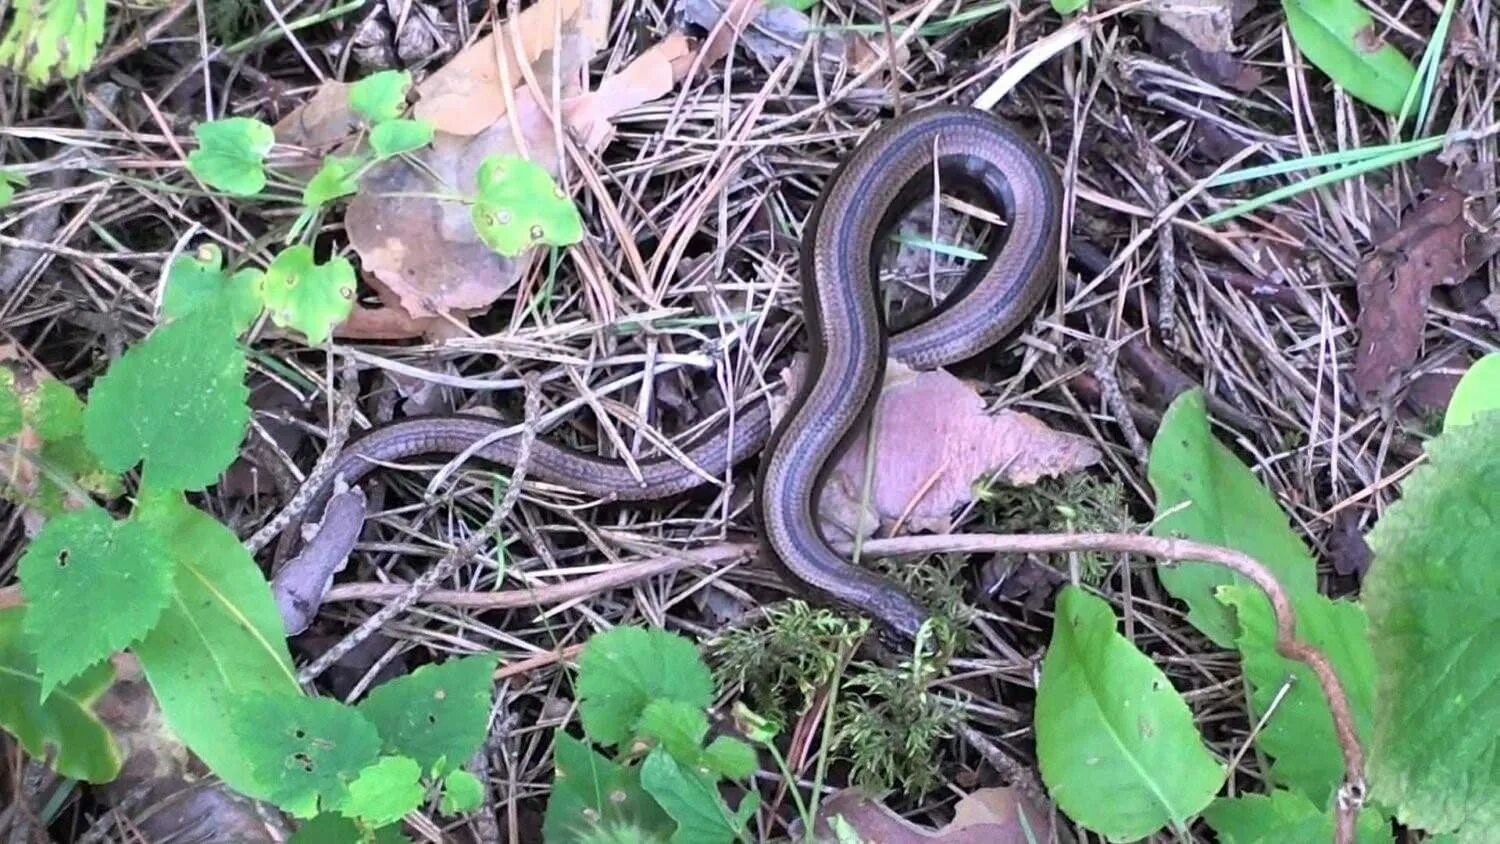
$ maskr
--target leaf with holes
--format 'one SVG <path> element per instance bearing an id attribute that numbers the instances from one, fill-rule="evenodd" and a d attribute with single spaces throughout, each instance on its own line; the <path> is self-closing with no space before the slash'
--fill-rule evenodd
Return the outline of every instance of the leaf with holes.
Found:
<path id="1" fill-rule="evenodd" d="M 419 150 L 432 142 L 434 135 L 432 124 L 424 120 L 397 119 L 381 123 L 372 130 L 370 139 L 371 147 L 377 159 L 383 160 L 398 155 Z"/>
<path id="2" fill-rule="evenodd" d="M 455 769 L 443 778 L 443 792 L 439 807 L 441 812 L 448 815 L 464 813 L 475 810 L 482 804 L 484 797 L 484 787 L 480 780 L 471 773 L 462 769 Z"/>
<path id="3" fill-rule="evenodd" d="M 355 709 L 334 700 L 301 695 L 258 692 L 247 695 L 236 705 L 235 734 L 254 776 L 267 787 L 268 799 L 295 816 L 312 817 L 321 805 L 325 809 L 341 806 L 350 795 L 349 787 L 366 767 L 377 761 L 381 742 L 374 726 Z"/>
<path id="4" fill-rule="evenodd" d="M 1407 92 L 1415 80 L 1415 68 L 1401 52 L 1381 39 L 1377 25 L 1369 13 L 1357 0 L 1282 0 L 1288 28 L 1297 47 L 1312 63 L 1355 97 L 1392 115 L 1399 114 Z"/>
<path id="5" fill-rule="evenodd" d="M 411 757 L 438 777 L 446 771 L 436 769 L 441 764 L 459 766 L 476 751 L 486 734 L 491 701 L 492 676 L 498 661 L 498 655 L 491 653 L 451 659 L 443 663 L 422 666 L 407 676 L 390 680 L 373 690 L 357 709 L 376 727 L 386 751 Z"/>
<path id="6" fill-rule="evenodd" d="M 674 633 L 637 627 L 619 627 L 591 636 L 580 655 L 578 665 L 577 695 L 584 731 L 595 741 L 609 747 L 632 738 L 637 724 L 648 704 L 657 699 L 678 701 L 696 708 L 706 708 L 713 698 L 713 683 L 710 673 L 692 642 Z"/>
<path id="7" fill-rule="evenodd" d="M 54 687 L 71 679 L 149 632 L 172 595 L 173 566 L 164 540 L 154 528 L 137 520 L 115 521 L 99 507 L 90 507 L 51 519 L 28 547 L 17 566 L 21 589 L 29 607 L 24 628 L 43 679 L 41 693 L 44 699 Z M 88 624 L 59 624 L 86 608 L 91 618 Z"/>
<path id="8" fill-rule="evenodd" d="M 1500 418 L 1490 413 L 1473 424 L 1458 426 L 1425 444 L 1427 461 L 1404 480 L 1401 498 L 1389 507 L 1368 536 L 1375 557 L 1362 589 L 1376 666 L 1375 718 L 1367 771 L 1373 797 L 1395 808 L 1400 822 L 1435 833 L 1457 832 L 1459 841 L 1489 841 L 1500 823 L 1500 733 L 1493 728 L 1500 716 L 1500 657 L 1491 634 L 1500 628 L 1500 610 L 1494 598 L 1500 591 L 1500 567 L 1495 566 L 1495 549 L 1500 543 L 1500 491 L 1493 480 L 1500 475 Z"/>
<path id="9" fill-rule="evenodd" d="M 261 298 L 277 325 L 294 329 L 305 335 L 309 344 L 322 344 L 329 336 L 333 327 L 348 318 L 354 303 L 356 277 L 352 266 L 346 258 L 336 257 L 324 264 L 317 264 L 311 246 L 298 244 L 281 252 L 262 276 L 259 287 Z"/>
<path id="10" fill-rule="evenodd" d="M 1116 619 L 1108 603 L 1070 584 L 1058 596 L 1052 642 L 1043 661 L 1035 710 L 1036 742 L 1041 775 L 1053 800 L 1072 820 L 1116 842 L 1143 838 L 1168 825 L 1181 830 L 1185 822 L 1208 805 L 1225 780 L 1226 772 L 1204 745 L 1187 704 L 1153 662 L 1116 631 Z"/>
<path id="11" fill-rule="evenodd" d="M 219 308 L 202 308 L 159 328 L 116 360 L 92 388 L 84 415 L 84 440 L 106 468 L 119 473 L 144 460 L 144 482 L 161 489 L 200 490 L 209 485 L 236 458 L 248 424 L 245 352 L 225 326 L 227 317 Z"/>
<path id="12" fill-rule="evenodd" d="M 406 96 L 412 82 L 410 72 L 384 69 L 350 85 L 348 92 L 350 107 L 373 125 L 396 119 L 405 109 Z"/>
<path id="13" fill-rule="evenodd" d="M 403 756 L 385 756 L 362 770 L 348 787 L 348 796 L 338 807 L 337 811 L 346 817 L 362 819 L 371 826 L 379 827 L 396 822 L 420 805 L 426 793 L 421 783 L 422 770 L 414 759 Z"/>
<path id="14" fill-rule="evenodd" d="M 1177 536 L 1234 548 L 1264 563 L 1295 599 L 1317 594 L 1315 562 L 1269 491 L 1241 461 L 1212 434 L 1201 388 L 1181 394 L 1167 409 L 1151 448 L 1147 475 L 1157 495 L 1153 533 L 1158 536 Z M 1158 571 L 1158 576 L 1171 594 L 1188 604 L 1188 620 L 1220 647 L 1233 648 L 1236 628 L 1233 610 L 1219 601 L 1214 590 L 1226 584 L 1248 585 L 1248 581 L 1221 566 L 1203 562 L 1189 562 Z"/>
<path id="15" fill-rule="evenodd" d="M 188 155 L 188 167 L 204 183 L 236 196 L 254 196 L 265 188 L 264 158 L 275 143 L 274 132 L 270 126 L 252 118 L 237 117 L 200 123 L 193 129 L 200 147 Z"/>
<path id="16" fill-rule="evenodd" d="M 15 736 L 23 749 L 35 759 L 49 758 L 54 769 L 63 776 L 94 783 L 111 782 L 119 772 L 123 756 L 112 735 L 95 712 L 96 701 L 113 682 L 114 672 L 108 662 L 94 666 L 55 688 L 44 700 L 41 691 L 43 679 L 23 634 L 25 606 L 0 610 L 0 727 Z"/>
<path id="17" fill-rule="evenodd" d="M 641 767 L 641 785 L 679 826 L 670 840 L 675 844 L 727 844 L 739 836 L 759 806 L 759 794 L 752 791 L 743 796 L 737 810 L 731 811 L 720 794 L 714 777 L 681 765 L 661 747 L 651 752 Z"/>
<path id="18" fill-rule="evenodd" d="M 169 269 L 162 301 L 162 315 L 169 320 L 175 320 L 204 307 L 223 307 L 228 314 L 235 333 L 239 334 L 249 327 L 262 309 L 255 286 L 260 272 L 248 267 L 230 275 L 223 270 L 223 254 L 216 244 L 204 244 L 192 255 L 179 255 Z"/>
<path id="19" fill-rule="evenodd" d="M 673 823 L 641 788 L 639 767 L 626 768 L 596 753 L 588 745 L 560 731 L 556 733 L 553 761 L 556 771 L 544 818 L 543 840 L 552 844 L 566 844 L 583 841 L 603 824 L 620 823 L 630 824 L 651 832 L 670 833 Z"/>
<path id="20" fill-rule="evenodd" d="M 257 799 L 266 799 L 266 791 L 252 775 L 235 733 L 233 703 L 256 691 L 295 695 L 299 691 L 280 615 L 264 575 L 234 533 L 211 516 L 189 505 L 181 493 L 142 489 L 138 506 L 140 520 L 151 523 L 165 539 L 176 564 L 175 594 L 152 631 L 134 647 L 168 727 L 232 789 Z"/>
<path id="21" fill-rule="evenodd" d="M 515 257 L 531 246 L 543 243 L 561 246 L 578 242 L 582 237 L 582 221 L 576 208 L 543 167 L 520 156 L 512 154 L 496 154 L 483 159 L 476 176 L 477 194 L 471 210 L 471 220 L 477 234 L 488 247 L 503 256 Z"/>
<path id="22" fill-rule="evenodd" d="M 309 210 L 315 210 L 325 204 L 341 197 L 351 195 L 358 190 L 358 174 L 366 160 L 361 157 L 330 155 L 325 158 L 321 167 L 304 188 L 302 199 L 303 205 Z"/>

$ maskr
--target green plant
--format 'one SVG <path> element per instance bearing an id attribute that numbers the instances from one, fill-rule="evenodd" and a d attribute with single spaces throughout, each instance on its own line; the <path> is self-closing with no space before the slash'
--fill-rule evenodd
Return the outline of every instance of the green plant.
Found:
<path id="1" fill-rule="evenodd" d="M 1137 528 L 1125 505 L 1123 487 L 1118 481 L 1081 474 L 1072 474 L 1054 478 L 1044 478 L 1032 487 L 1021 488 L 981 485 L 974 496 L 986 509 L 985 525 L 996 531 L 1007 533 L 1094 533 L 1129 532 Z M 1086 551 L 1077 555 L 1082 582 L 1096 585 L 1111 565 L 1108 555 Z"/>
<path id="2" fill-rule="evenodd" d="M 759 805 L 759 794 L 748 790 L 732 811 L 721 795 L 719 782 L 748 779 L 758 768 L 754 750 L 743 741 L 723 734 L 704 745 L 710 727 L 705 711 L 714 696 L 711 674 L 691 642 L 672 633 L 636 627 L 620 627 L 592 636 L 579 657 L 576 687 L 585 742 L 560 731 L 555 735 L 554 758 L 556 773 L 546 812 L 544 835 L 548 842 L 611 840 L 622 828 L 679 842 L 726 842 L 746 839 L 745 827 Z M 602 756 L 590 744 L 614 750 L 613 758 Z"/>
<path id="3" fill-rule="evenodd" d="M 7 169 L 0 169 L 0 208 L 6 207 L 13 199 L 17 189 L 25 188 L 28 183 L 28 177 L 23 173 Z"/>
<path id="4" fill-rule="evenodd" d="M 65 79 L 76 77 L 91 66 L 105 32 L 105 0 L 15 0 L 10 26 L 0 38 L 0 67 L 6 67 L 36 84 L 48 83 L 55 75 Z"/>
<path id="5" fill-rule="evenodd" d="M 767 610 L 765 622 L 737 627 L 725 632 L 710 653 L 719 687 L 740 688 L 751 708 L 774 721 L 784 722 L 811 708 L 815 694 L 832 682 L 839 667 L 839 654 L 862 639 L 868 624 L 851 622 L 831 610 L 811 607 L 803 601 L 794 601 Z"/>
<path id="6" fill-rule="evenodd" d="M 950 736 L 960 717 L 958 708 L 927 690 L 937 671 L 932 664 L 919 660 L 897 669 L 865 664 L 853 665 L 843 685 L 835 718 L 837 724 L 832 752 L 850 763 L 850 780 L 876 793 L 892 789 L 914 794 L 925 793 L 942 784 L 939 743 Z"/>

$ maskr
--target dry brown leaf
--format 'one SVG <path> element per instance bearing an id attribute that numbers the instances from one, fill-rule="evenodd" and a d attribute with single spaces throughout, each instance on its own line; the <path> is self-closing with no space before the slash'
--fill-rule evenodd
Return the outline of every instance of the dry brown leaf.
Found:
<path id="1" fill-rule="evenodd" d="M 738 42 L 764 64 L 771 67 L 801 52 L 809 37 L 816 37 L 819 42 L 814 53 L 820 62 L 831 65 L 847 63 L 846 71 L 861 73 L 874 64 L 883 61 L 885 52 L 884 35 L 873 41 L 857 34 L 817 28 L 805 13 L 786 6 L 767 7 L 763 0 L 684 0 L 680 7 L 686 20 L 709 31 L 710 35 L 701 49 L 706 65 L 722 59 Z M 892 67 L 902 67 L 909 56 L 908 48 L 898 47 Z"/>
<path id="2" fill-rule="evenodd" d="M 1051 806 L 1037 806 L 1013 788 L 985 788 L 966 795 L 956 804 L 954 821 L 939 829 L 926 828 L 908 821 L 856 789 L 845 789 L 829 797 L 820 807 L 815 825 L 815 840 L 820 843 L 837 841 L 830 819 L 838 817 L 864 841 L 886 844 L 1030 844 L 1034 842 L 1071 841 L 1071 836 L 1060 826 L 1054 840 Z"/>
<path id="3" fill-rule="evenodd" d="M 349 140 L 351 135 L 358 127 L 358 118 L 349 106 L 348 93 L 351 84 L 330 80 L 320 86 L 313 96 L 283 117 L 273 128 L 277 143 L 305 148 L 316 156 L 332 151 Z M 310 175 L 319 166 L 312 162 L 306 175 Z"/>
<path id="4" fill-rule="evenodd" d="M 1025 487 L 1045 476 L 1063 474 L 1095 464 L 1102 455 L 1087 439 L 1054 431 L 1033 416 L 1013 411 L 987 412 L 982 399 L 970 386 L 943 370 L 915 372 L 891 360 L 875 415 L 876 447 L 870 462 L 872 473 L 867 506 L 862 506 L 869 438 L 862 432 L 833 465 L 820 499 L 820 516 L 827 531 L 853 536 L 857 525 L 866 537 L 878 526 L 901 526 L 904 532 L 947 531 L 953 511 L 972 499 L 972 483 L 998 470 L 1000 481 Z M 806 359 L 800 357 L 787 376 L 793 391 Z"/>
<path id="5" fill-rule="evenodd" d="M 546 90 L 551 90 L 549 83 L 555 73 L 564 99 L 582 92 L 587 62 L 605 42 L 612 9 L 611 0 L 541 0 L 460 53 L 417 86 L 420 100 L 413 109 L 415 118 L 429 120 L 440 134 L 477 135 L 491 128 L 509 110 L 505 91 L 520 89 L 527 84 L 513 49 L 516 40 L 520 42 L 524 60 Z"/>
<path id="6" fill-rule="evenodd" d="M 614 136 L 613 118 L 625 111 L 665 96 L 685 77 L 693 58 L 693 50 L 685 34 L 675 31 L 644 52 L 618 73 L 603 80 L 596 90 L 564 104 L 564 113 L 568 124 L 579 136 L 586 149 L 595 150 L 604 148 Z"/>
<path id="7" fill-rule="evenodd" d="M 1180 34 L 1193 46 L 1208 53 L 1226 53 L 1236 48 L 1233 42 L 1233 31 L 1235 20 L 1233 0 L 1157 0 L 1152 6 L 1156 19 Z"/>
<path id="8" fill-rule="evenodd" d="M 1435 191 L 1402 220 L 1400 227 L 1363 259 L 1358 271 L 1357 289 L 1360 306 L 1357 328 L 1359 337 L 1353 379 L 1356 388 L 1365 402 L 1381 402 L 1391 397 L 1402 377 L 1417 358 L 1426 321 L 1426 310 L 1433 287 L 1461 283 L 1500 250 L 1500 235 L 1476 227 L 1472 215 L 1465 213 L 1468 196 L 1456 187 L 1445 186 Z"/>

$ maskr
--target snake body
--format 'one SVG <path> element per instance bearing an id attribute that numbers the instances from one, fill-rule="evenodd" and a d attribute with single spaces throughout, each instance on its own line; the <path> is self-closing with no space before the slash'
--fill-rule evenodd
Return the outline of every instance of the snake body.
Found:
<path id="1" fill-rule="evenodd" d="M 528 476 L 613 501 L 665 500 L 687 492 L 764 449 L 756 494 L 761 536 L 786 572 L 817 596 L 869 615 L 889 632 L 912 640 L 927 614 L 898 585 L 851 563 L 831 547 L 817 525 L 817 494 L 836 455 L 870 416 L 888 355 L 915 369 L 928 369 L 970 357 L 1001 341 L 1024 322 L 1055 282 L 1061 223 L 1061 185 L 1047 157 L 996 117 L 976 109 L 942 106 L 907 113 L 870 134 L 828 180 L 803 231 L 800 273 L 810 358 L 809 374 L 779 425 L 773 431 L 769 403 L 760 400 L 683 450 L 688 464 L 668 455 L 636 462 L 636 468 L 537 439 L 529 456 Z M 935 313 L 917 325 L 888 336 L 878 294 L 878 260 L 889 233 L 913 200 L 928 192 L 934 166 L 947 184 L 975 189 L 1008 218 L 1003 244 L 975 267 Z M 515 466 L 520 437 L 495 438 L 512 423 L 474 415 L 437 415 L 400 420 L 373 428 L 352 439 L 337 458 L 308 512 L 320 512 L 337 476 L 352 484 L 384 463 L 425 455 L 462 453 L 489 438 L 472 456 L 492 463 Z"/>

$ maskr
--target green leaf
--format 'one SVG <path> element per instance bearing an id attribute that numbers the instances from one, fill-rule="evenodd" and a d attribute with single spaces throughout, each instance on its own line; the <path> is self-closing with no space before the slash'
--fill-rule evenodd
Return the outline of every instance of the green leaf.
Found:
<path id="1" fill-rule="evenodd" d="M 76 436 L 82 432 L 84 406 L 74 390 L 59 380 L 49 378 L 39 383 L 33 399 L 35 409 L 32 415 L 32 424 L 36 433 L 45 442 L 55 442 Z"/>
<path id="2" fill-rule="evenodd" d="M 505 256 L 514 257 L 533 245 L 544 243 L 561 246 L 579 242 L 582 237 L 582 221 L 576 208 L 544 168 L 522 157 L 512 154 L 494 154 L 483 160 L 477 174 L 477 196 L 471 210 L 471 221 L 481 240 L 494 251 Z"/>
<path id="3" fill-rule="evenodd" d="M 247 329 L 262 310 L 255 285 L 260 273 L 253 269 L 243 269 L 231 276 L 222 270 L 223 257 L 218 245 L 206 244 L 198 249 L 194 255 L 180 255 L 173 262 L 169 270 L 162 301 L 162 315 L 168 320 L 176 320 L 204 307 L 220 307 L 228 314 L 236 335 Z"/>
<path id="4" fill-rule="evenodd" d="M 1460 831 L 1460 840 L 1480 841 L 1500 824 L 1500 731 L 1480 727 L 1500 720 L 1500 653 L 1493 646 L 1495 632 L 1500 629 L 1500 569 L 1493 564 L 1500 534 L 1500 418 L 1492 414 L 1441 435 L 1427 444 L 1428 461 L 1403 482 L 1403 497 L 1390 506 L 1367 538 L 1375 558 L 1362 588 L 1377 671 L 1375 722 L 1367 769 L 1373 798 L 1396 808 L 1399 821 L 1434 833 Z"/>
<path id="5" fill-rule="evenodd" d="M 798 11 L 806 11 L 817 5 L 818 0 L 769 0 L 765 5 L 769 8 L 784 7 L 794 9 Z"/>
<path id="6" fill-rule="evenodd" d="M 348 796 L 338 808 L 339 812 L 347 817 L 362 819 L 374 828 L 394 823 L 421 805 L 426 792 L 421 783 L 422 770 L 415 760 L 404 756 L 386 756 L 361 770 L 348 787 Z"/>
<path id="7" fill-rule="evenodd" d="M 581 844 L 663 844 L 665 839 L 648 833 L 632 825 L 626 824 L 607 824 L 592 830 L 581 836 L 578 840 Z"/>
<path id="8" fill-rule="evenodd" d="M 373 74 L 351 85 L 348 94 L 351 108 L 362 116 L 371 124 L 378 124 L 398 118 L 405 108 L 406 93 L 411 84 L 411 77 L 408 71 L 385 70 Z"/>
<path id="9" fill-rule="evenodd" d="M 1292 38 L 1301 52 L 1316 66 L 1355 97 L 1392 115 L 1399 114 L 1406 95 L 1415 80 L 1415 68 L 1399 50 L 1379 39 L 1377 24 L 1357 0 L 1281 0 Z"/>
<path id="10" fill-rule="evenodd" d="M 373 726 L 356 710 L 335 700 L 283 693 L 254 692 L 246 695 L 234 706 L 235 732 L 243 754 L 257 780 L 265 786 L 268 799 L 297 817 L 313 817 L 320 805 L 324 808 L 340 807 L 353 796 L 348 788 L 366 767 L 377 761 L 381 741 Z M 365 797 L 377 799 L 388 782 L 386 773 L 380 773 L 366 785 Z"/>
<path id="11" fill-rule="evenodd" d="M 302 199 L 303 205 L 310 210 L 314 210 L 331 201 L 355 193 L 358 189 L 358 174 L 366 161 L 361 157 L 330 155 L 324 158 L 322 166 L 304 188 Z"/>
<path id="12" fill-rule="evenodd" d="M 280 252 L 260 280 L 260 294 L 275 323 L 301 332 L 312 345 L 322 344 L 328 337 L 333 327 L 348 317 L 354 304 L 356 278 L 352 265 L 344 257 L 335 257 L 325 264 L 316 264 L 311 246 L 297 245 Z"/>
<path id="13" fill-rule="evenodd" d="M 590 747 L 559 730 L 555 737 L 554 760 L 556 772 L 544 819 L 543 840 L 551 844 L 565 844 L 582 840 L 601 825 L 618 822 L 635 825 L 647 831 L 666 833 L 672 830 L 672 822 L 641 788 L 639 768 L 625 768 L 595 753 Z"/>
<path id="14" fill-rule="evenodd" d="M 223 314 L 216 309 L 200 309 L 168 325 L 162 326 L 128 351 L 94 384 L 84 416 L 84 440 L 106 468 L 119 473 L 144 460 L 144 482 L 159 488 L 199 491 L 215 481 L 237 456 L 249 419 L 245 352 L 225 326 Z"/>
<path id="15" fill-rule="evenodd" d="M 666 631 L 626 626 L 595 634 L 586 644 L 579 658 L 576 690 L 584 730 L 595 742 L 611 747 L 633 737 L 636 724 L 648 703 L 656 699 L 679 701 L 697 708 L 706 708 L 713 698 L 713 681 L 708 669 L 691 641 Z"/>
<path id="16" fill-rule="evenodd" d="M 43 701 L 42 678 L 23 636 L 25 606 L 0 610 L 0 727 L 15 736 L 27 753 L 38 759 L 50 757 L 54 769 L 63 776 L 94 783 L 110 782 L 118 775 L 123 760 L 110 731 L 102 724 L 94 710 L 94 704 L 113 682 L 114 672 L 109 662 L 93 666 L 68 682 L 58 685 Z"/>
<path id="17" fill-rule="evenodd" d="M 1249 555 L 1266 565 L 1295 600 L 1316 593 L 1316 565 L 1299 537 L 1289 528 L 1286 515 L 1254 475 L 1211 434 L 1202 392 L 1194 388 L 1175 399 L 1164 416 L 1151 449 L 1147 475 L 1157 495 L 1155 536 L 1176 536 L 1233 548 Z M 1169 592 L 1189 606 L 1188 620 L 1220 647 L 1233 648 L 1236 629 L 1232 610 L 1218 601 L 1215 591 L 1219 586 L 1250 583 L 1222 566 L 1193 562 L 1158 570 L 1158 576 Z"/>
<path id="18" fill-rule="evenodd" d="M 1259 719 L 1275 703 L 1275 710 L 1257 735 L 1256 746 L 1274 758 L 1271 773 L 1273 783 L 1291 788 L 1318 805 L 1325 805 L 1343 778 L 1343 763 L 1327 701 L 1312 671 L 1304 664 L 1281 657 L 1275 648 L 1275 623 L 1269 600 L 1254 586 L 1227 586 L 1220 589 L 1220 597 L 1237 612 L 1241 631 L 1238 639 L 1244 675 L 1251 688 L 1253 715 Z M 1298 600 L 1295 604 L 1297 638 L 1318 648 L 1330 660 L 1349 698 L 1356 729 L 1362 743 L 1368 743 L 1371 727 L 1375 686 L 1375 660 L 1366 636 L 1367 618 L 1360 604 L 1313 595 Z"/>
<path id="19" fill-rule="evenodd" d="M 1443 426 L 1445 432 L 1474 423 L 1481 414 L 1500 410 L 1500 353 L 1490 353 L 1476 361 L 1465 373 L 1456 386 L 1445 415 Z"/>
<path id="20" fill-rule="evenodd" d="M 0 40 L 0 67 L 6 67 L 38 84 L 50 81 L 54 73 L 65 79 L 76 77 L 91 66 L 104 36 L 106 4 L 103 0 L 18 0 L 12 5 L 14 15 L 9 28 Z"/>
<path id="21" fill-rule="evenodd" d="M 439 807 L 441 812 L 446 815 L 460 814 L 473 811 L 482 805 L 484 797 L 484 787 L 480 780 L 471 773 L 462 769 L 456 769 L 447 774 L 443 781 L 443 792 Z"/>
<path id="22" fill-rule="evenodd" d="M 254 196 L 264 189 L 266 182 L 263 166 L 265 157 L 275 143 L 274 132 L 270 126 L 251 118 L 236 117 L 197 124 L 194 131 L 200 146 L 188 156 L 188 168 L 207 185 L 237 196 Z"/>
<path id="23" fill-rule="evenodd" d="M 1306 796 L 1278 789 L 1269 795 L 1247 795 L 1235 798 L 1219 798 L 1203 812 L 1203 818 L 1215 831 L 1221 844 L 1283 844 L 1287 842 L 1321 842 L 1334 840 L 1334 818 L 1331 810 L 1320 810 Z M 1367 809 L 1361 813 L 1356 823 L 1356 841 L 1360 844 L 1388 844 L 1393 840 L 1388 826 L 1376 812 Z"/>
<path id="24" fill-rule="evenodd" d="M 702 740 L 707 734 L 709 725 L 706 714 L 698 707 L 677 700 L 657 699 L 649 701 L 642 712 L 635 731 L 639 734 L 657 740 L 664 749 L 682 763 L 691 765 L 695 763 L 702 751 Z"/>
<path id="25" fill-rule="evenodd" d="M 424 120 L 396 119 L 381 123 L 372 130 L 370 138 L 371 147 L 377 159 L 382 160 L 423 148 L 432 142 L 434 135 L 433 125 Z"/>
<path id="26" fill-rule="evenodd" d="M 140 638 L 154 625 L 172 594 L 173 567 L 165 541 L 152 526 L 136 520 L 116 522 L 104 510 L 93 506 L 51 519 L 31 543 L 17 566 L 21 589 L 31 610 L 27 615 L 25 631 L 43 678 L 41 693 L 44 700 L 53 687 L 70 680 Z M 90 621 L 86 624 L 76 623 L 78 612 L 87 611 Z"/>
<path id="27" fill-rule="evenodd" d="M 720 795 L 714 777 L 702 774 L 680 765 L 661 747 L 650 753 L 641 768 L 641 785 L 679 826 L 670 840 L 673 844 L 723 844 L 734 841 L 753 816 L 759 805 L 759 795 L 754 792 L 747 793 L 736 811 L 731 812 Z"/>
<path id="28" fill-rule="evenodd" d="M 14 378 L 8 370 L 0 369 L 0 438 L 11 437 L 21 432 L 23 424 L 23 416 L 21 400 L 14 388 Z"/>
<path id="29" fill-rule="evenodd" d="M 715 738 L 702 754 L 702 763 L 726 778 L 733 780 L 747 779 L 758 770 L 759 765 L 755 751 L 750 745 L 729 736 L 720 736 Z"/>
<path id="30" fill-rule="evenodd" d="M 1116 618 L 1107 603 L 1070 584 L 1059 595 L 1052 641 L 1043 663 L 1037 694 L 1035 717 L 1037 750 L 1042 777 L 1053 800 L 1072 820 L 1116 842 L 1142 838 L 1169 824 L 1177 829 L 1209 803 L 1225 780 L 1225 769 L 1205 748 L 1186 703 L 1152 661 L 1116 632 Z"/>
<path id="31" fill-rule="evenodd" d="M 294 695 L 300 691 L 285 642 L 285 630 L 266 579 L 234 533 L 207 514 L 188 505 L 180 493 L 165 494 L 143 489 L 138 517 L 156 526 L 167 542 L 177 566 L 175 595 L 155 627 L 134 649 L 171 730 L 230 787 L 253 798 L 264 799 L 266 794 L 252 775 L 234 732 L 233 703 L 256 691 Z"/>
<path id="32" fill-rule="evenodd" d="M 289 840 L 289 844 L 364 844 L 366 838 L 354 821 L 332 813 L 324 813 L 316 816 L 299 827 Z"/>
<path id="33" fill-rule="evenodd" d="M 492 676 L 498 661 L 498 654 L 488 653 L 451 659 L 443 663 L 422 666 L 407 676 L 391 680 L 374 689 L 357 708 L 379 731 L 385 751 L 412 757 L 426 770 L 432 770 L 442 760 L 453 760 L 452 764 L 459 765 L 479 748 L 487 732 L 492 695 Z"/>
<path id="34" fill-rule="evenodd" d="M 17 188 L 24 188 L 28 183 L 28 177 L 22 172 L 0 168 L 0 210 L 8 206 L 13 199 Z"/>
<path id="35" fill-rule="evenodd" d="M 1069 15 L 1079 11 L 1087 6 L 1089 0 L 1051 0 L 1052 8 L 1060 15 Z"/>

